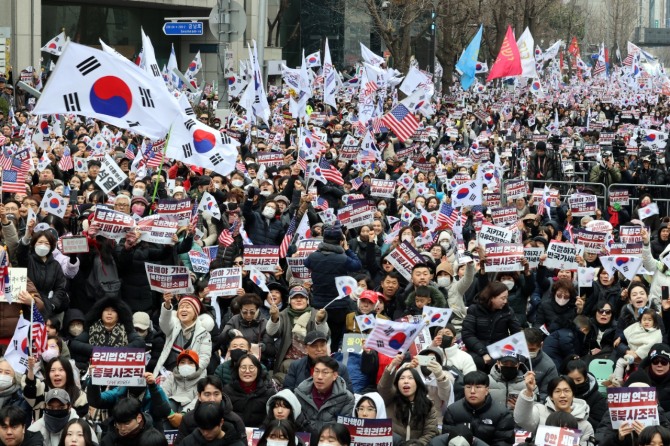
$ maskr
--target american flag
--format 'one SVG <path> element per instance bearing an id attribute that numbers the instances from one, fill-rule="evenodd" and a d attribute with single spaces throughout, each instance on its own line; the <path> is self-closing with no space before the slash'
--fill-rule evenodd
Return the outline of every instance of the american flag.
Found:
<path id="1" fill-rule="evenodd" d="M 445 224 L 448 229 L 451 229 L 456 221 L 457 217 L 457 213 L 452 206 L 446 203 L 442 203 L 438 213 L 437 218 L 438 228 Z"/>
<path id="2" fill-rule="evenodd" d="M 570 222 L 566 222 L 565 229 L 565 231 L 569 234 L 570 240 L 570 241 L 574 241 L 573 231 L 573 227 Z"/>
<path id="3" fill-rule="evenodd" d="M 318 196 L 314 202 L 313 201 L 313 206 L 315 209 L 323 211 L 329 208 L 329 205 L 327 200 L 323 198 L 319 197 Z"/>
<path id="4" fill-rule="evenodd" d="M 31 330 L 31 337 L 33 349 L 33 354 L 37 353 L 39 355 L 46 350 L 47 346 L 47 332 L 45 322 L 37 307 L 33 304 L 32 309 L 33 314 Z"/>
<path id="5" fill-rule="evenodd" d="M 131 160 L 134 160 L 135 158 L 135 145 L 133 144 L 129 144 L 126 146 L 125 153 L 125 157 L 126 157 Z"/>
<path id="6" fill-rule="evenodd" d="M 224 229 L 219 236 L 218 239 L 219 244 L 225 247 L 227 247 L 231 246 L 234 242 L 234 240 L 229 230 L 228 229 Z"/>
<path id="7" fill-rule="evenodd" d="M 338 185 L 343 185 L 344 181 L 341 173 L 324 158 L 322 157 L 319 162 L 319 166 L 321 169 L 322 174 L 325 179 L 334 183 Z"/>
<path id="8" fill-rule="evenodd" d="M 198 206 L 194 204 L 192 210 L 192 214 L 190 220 L 190 224 L 194 226 L 195 227 L 197 226 L 199 219 L 199 217 Z"/>
<path id="9" fill-rule="evenodd" d="M 351 180 L 352 187 L 352 190 L 358 190 L 361 186 L 363 184 L 363 180 L 361 177 L 357 177 Z"/>
<path id="10" fill-rule="evenodd" d="M 74 169 L 74 166 L 69 147 L 64 150 L 63 157 L 59 160 L 58 165 L 60 169 L 64 171 L 68 171 Z"/>
<path id="11" fill-rule="evenodd" d="M 26 193 L 25 173 L 13 170 L 8 170 L 4 169 L 2 173 L 2 184 L 1 188 L 3 192 Z"/>
<path id="12" fill-rule="evenodd" d="M 306 158 L 307 154 L 301 149 L 300 149 L 298 154 L 297 163 L 300 167 L 303 172 L 307 172 L 307 163 Z"/>
<path id="13" fill-rule="evenodd" d="M 287 254 L 290 245 L 293 239 L 297 226 L 297 216 L 294 216 L 290 222 L 289 226 L 285 235 L 280 245 L 279 252 L 279 258 L 285 258 Z"/>
<path id="14" fill-rule="evenodd" d="M 245 174 L 247 173 L 247 171 L 245 163 L 241 161 L 237 161 L 235 169 L 239 172 Z"/>
<path id="15" fill-rule="evenodd" d="M 146 167 L 159 167 L 161 164 L 163 156 L 163 149 L 166 141 L 162 140 L 154 143 L 150 143 L 146 144 L 146 149 L 143 154 L 143 156 L 146 160 Z"/>
<path id="16" fill-rule="evenodd" d="M 383 133 L 388 132 L 388 128 L 385 126 L 381 117 L 376 117 L 370 120 L 370 130 L 374 133 Z"/>
<path id="17" fill-rule="evenodd" d="M 622 62 L 623 66 L 631 66 L 633 62 L 634 56 L 634 54 L 632 53 L 628 53 L 626 57 Z"/>
<path id="18" fill-rule="evenodd" d="M 419 125 L 419 122 L 413 114 L 402 104 L 398 104 L 391 112 L 385 115 L 382 119 L 383 124 L 388 128 L 392 130 L 401 141 L 411 137 L 415 132 Z"/>

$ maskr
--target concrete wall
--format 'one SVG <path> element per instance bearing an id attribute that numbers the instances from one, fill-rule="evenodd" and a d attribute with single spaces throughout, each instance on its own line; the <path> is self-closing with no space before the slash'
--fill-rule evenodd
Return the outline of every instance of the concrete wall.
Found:
<path id="1" fill-rule="evenodd" d="M 14 74 L 17 75 L 20 70 L 28 66 L 39 66 L 41 42 L 41 23 L 42 17 L 40 0 L 4 0 L 0 2 L 0 27 L 9 29 L 11 44 L 10 62 L 14 69 Z"/>

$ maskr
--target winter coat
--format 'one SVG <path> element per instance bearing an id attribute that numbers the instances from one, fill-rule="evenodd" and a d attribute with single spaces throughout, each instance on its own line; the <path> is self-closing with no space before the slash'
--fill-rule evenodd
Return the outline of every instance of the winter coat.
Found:
<path id="1" fill-rule="evenodd" d="M 21 384 L 24 398 L 32 408 L 35 420 L 42 416 L 42 411 L 46 406 L 44 399 L 48 390 L 43 380 L 37 378 L 33 380 L 28 379 L 27 375 L 23 375 L 21 378 Z M 74 402 L 72 406 L 77 412 L 80 417 L 85 416 L 88 412 L 89 404 L 87 400 L 87 396 L 85 392 L 80 390 L 79 395 Z"/>
<path id="2" fill-rule="evenodd" d="M 266 413 L 270 416 L 274 401 L 279 398 L 283 399 L 285 401 L 290 405 L 296 427 L 297 427 L 296 432 L 312 432 L 310 420 L 306 419 L 303 413 L 299 402 L 292 390 L 284 389 L 269 398 L 266 404 Z M 383 412 L 385 417 L 385 411 L 382 407 Z"/>
<path id="3" fill-rule="evenodd" d="M 508 398 L 515 397 L 525 389 L 524 372 L 525 369 L 519 369 L 515 378 L 507 382 L 502 376 L 498 366 L 494 365 L 491 369 L 489 376 L 489 393 L 495 404 L 506 406 Z"/>
<path id="4" fill-rule="evenodd" d="M 162 420 L 171 414 L 171 408 L 168 399 L 163 390 L 158 384 L 152 384 L 147 386 L 143 396 L 140 400 L 142 412 L 150 414 L 153 419 Z M 119 400 L 129 396 L 128 387 L 113 387 L 103 391 L 99 385 L 89 384 L 86 388 L 86 395 L 91 407 L 98 409 L 112 410 Z"/>
<path id="5" fill-rule="evenodd" d="M 644 329 L 640 323 L 638 322 L 627 327 L 623 332 L 628 346 L 630 350 L 633 350 L 640 359 L 644 359 L 649 353 L 649 351 L 654 344 L 661 343 L 663 338 L 661 330 L 658 328 L 653 328 L 649 330 Z"/>
<path id="6" fill-rule="evenodd" d="M 206 375 L 207 369 L 199 368 L 193 373 L 184 377 L 179 371 L 179 367 L 175 367 L 172 372 L 160 385 L 168 399 L 177 402 L 182 407 L 186 406 L 194 400 L 197 396 L 197 382 Z"/>
<path id="7" fill-rule="evenodd" d="M 261 427 L 266 417 L 266 403 L 276 392 L 269 380 L 262 378 L 257 381 L 257 388 L 249 394 L 245 393 L 240 384 L 239 379 L 235 378 L 232 382 L 224 386 L 224 393 L 230 398 L 232 405 L 232 409 L 244 422 L 246 427 Z"/>
<path id="8" fill-rule="evenodd" d="M 666 286 L 670 287 L 670 271 L 663 263 L 661 259 L 670 252 L 670 244 L 664 251 L 664 255 L 660 256 L 658 260 L 654 259 L 651 254 L 650 246 L 643 246 L 642 254 L 643 266 L 646 270 L 653 274 L 649 290 L 649 300 L 657 306 L 660 306 L 660 302 L 662 295 L 662 287 Z"/>
<path id="9" fill-rule="evenodd" d="M 29 426 L 32 421 L 32 408 L 25 398 L 21 388 L 20 383 L 16 382 L 18 378 L 15 378 L 15 384 L 4 390 L 0 391 L 0 398 L 2 398 L 2 403 L 1 408 L 12 406 L 20 408 L 26 413 L 26 419 L 25 426 Z"/>
<path id="10" fill-rule="evenodd" d="M 430 290 L 431 301 L 430 306 L 441 308 L 447 308 L 447 300 L 444 295 L 436 286 L 429 285 L 426 287 Z M 412 285 L 412 291 L 410 291 L 405 299 L 405 307 L 412 313 L 412 309 L 416 310 L 415 300 L 416 292 L 414 287 Z M 418 310 L 420 315 L 422 312 L 422 310 Z"/>
<path id="11" fill-rule="evenodd" d="M 651 367 L 649 366 L 644 368 L 644 370 L 650 378 L 651 382 L 651 386 L 656 388 L 657 396 L 657 400 L 662 408 L 666 411 L 670 411 L 670 372 L 664 376 L 658 377 L 651 373 Z"/>
<path id="12" fill-rule="evenodd" d="M 166 337 L 165 346 L 158 360 L 153 373 L 157 376 L 170 355 L 174 343 L 182 329 L 181 323 L 177 317 L 176 312 L 171 309 L 166 309 L 164 305 L 161 305 L 161 311 L 159 319 L 159 323 L 161 330 L 165 333 Z M 206 327 L 207 323 L 212 321 L 209 317 L 203 318 L 196 318 L 194 333 L 193 331 L 188 349 L 197 352 L 199 359 L 199 368 L 206 369 L 209 364 L 212 353 L 212 344 L 211 337 L 209 332 L 212 327 Z"/>
<path id="13" fill-rule="evenodd" d="M 616 163 L 609 168 L 605 168 L 599 164 L 594 165 L 589 173 L 589 182 L 594 183 L 602 183 L 607 187 L 614 183 L 618 183 L 621 182 L 621 173 Z"/>
<path id="14" fill-rule="evenodd" d="M 277 246 L 281 243 L 285 233 L 285 230 L 280 220 L 276 218 L 270 219 L 265 218 L 260 212 L 253 210 L 253 200 L 245 200 L 242 210 L 245 222 L 244 223 L 246 232 L 254 245 L 270 245 Z"/>
<path id="15" fill-rule="evenodd" d="M 444 433 L 448 433 L 450 427 L 462 424 L 468 425 L 474 436 L 479 439 L 485 442 L 490 446 L 508 446 L 514 442 L 514 420 L 511 411 L 503 405 L 496 403 L 490 395 L 487 395 L 486 399 L 481 407 L 475 408 L 468 403 L 465 399 L 460 399 L 456 401 L 447 408 L 442 425 Z"/>
<path id="16" fill-rule="evenodd" d="M 299 386 L 305 380 L 312 377 L 312 372 L 313 364 L 308 356 L 303 357 L 292 362 L 284 379 L 283 386 L 284 389 L 293 390 Z M 354 392 L 347 368 L 343 363 L 339 362 L 339 368 L 338 375 L 343 378 L 346 384 L 347 390 L 353 393 Z"/>
<path id="17" fill-rule="evenodd" d="M 609 303 L 613 310 L 614 316 L 618 315 L 618 313 L 622 305 L 621 296 L 621 285 L 617 280 L 613 284 L 606 287 L 601 284 L 599 280 L 594 280 L 591 288 L 586 293 L 586 300 L 584 305 L 583 314 L 591 317 L 595 315 L 598 302 L 602 300 Z"/>
<path id="18" fill-rule="evenodd" d="M 485 307 L 481 304 L 477 303 L 470 306 L 463 324 L 462 334 L 462 339 L 468 351 L 475 353 L 481 356 L 488 354 L 487 346 L 520 331 L 521 327 L 512 309 L 507 305 L 500 310 L 492 311 Z"/>
<path id="19" fill-rule="evenodd" d="M 280 312 L 278 321 L 276 323 L 269 319 L 266 326 L 268 335 L 281 340 L 278 348 L 275 364 L 274 362 L 274 372 L 278 372 L 281 364 L 284 360 L 287 353 L 293 342 L 293 335 L 292 333 L 293 325 L 286 308 Z M 306 333 L 317 330 L 329 336 L 330 331 L 328 325 L 327 318 L 319 324 L 316 320 L 317 309 L 312 308 L 310 319 L 306 327 Z"/>
<path id="20" fill-rule="evenodd" d="M 545 403 L 536 403 L 534 398 L 530 398 L 526 396 L 525 392 L 521 392 L 517 400 L 514 411 L 514 421 L 520 428 L 534 433 L 539 425 L 545 425 L 548 415 L 555 411 L 555 407 L 553 401 L 548 397 Z M 581 432 L 580 443 L 583 446 L 588 446 L 587 442 L 590 437 L 594 436 L 594 430 L 592 426 L 588 421 L 590 412 L 590 408 L 584 400 L 574 397 L 571 413 L 578 421 L 578 427 Z"/>
<path id="21" fill-rule="evenodd" d="M 471 355 L 461 349 L 457 343 L 447 348 L 443 349 L 446 360 L 446 364 L 442 365 L 449 367 L 454 367 L 460 371 L 462 375 L 464 375 L 472 371 L 476 371 L 477 369 Z"/>
<path id="22" fill-rule="evenodd" d="M 157 330 L 152 327 L 150 327 L 144 339 L 145 343 L 145 350 L 150 357 L 149 361 L 146 366 L 146 370 L 153 370 L 164 348 L 165 344 L 165 337 L 163 333 Z"/>
<path id="23" fill-rule="evenodd" d="M 44 440 L 44 446 L 58 446 L 61 436 L 62 430 L 57 432 L 52 433 L 47 429 L 44 418 L 41 418 L 32 424 L 28 427 L 28 431 L 33 432 L 39 432 L 42 436 Z M 70 415 L 68 420 L 78 419 L 79 417 L 76 412 L 72 407 L 70 410 Z M 97 439 L 96 433 L 92 427 L 89 427 L 91 436 L 93 439 Z"/>
<path id="24" fill-rule="evenodd" d="M 536 383 L 538 388 L 540 401 L 544 401 L 548 395 L 547 392 L 547 387 L 550 380 L 558 376 L 557 368 L 551 358 L 541 350 L 540 350 L 535 358 L 531 358 L 532 368 L 533 372 L 534 370 Z"/>
<path id="25" fill-rule="evenodd" d="M 25 435 L 24 433 L 24 438 L 20 446 L 44 446 L 44 439 L 41 434 L 42 433 L 37 432 L 33 432 L 26 430 Z"/>
<path id="26" fill-rule="evenodd" d="M 88 330 L 84 330 L 80 335 L 70 341 L 69 347 L 72 357 L 80 370 L 86 369 L 95 347 L 89 343 L 90 334 Z M 130 332 L 126 332 L 128 343 L 127 347 L 145 349 L 146 345 L 143 338 L 134 330 Z"/>
<path id="27" fill-rule="evenodd" d="M 345 252 L 341 246 L 330 244 L 324 242 L 319 245 L 316 251 L 310 254 L 304 261 L 304 265 L 311 271 L 312 277 L 312 297 L 310 302 L 313 307 L 319 309 L 330 303 L 338 296 L 337 289 L 335 285 L 335 278 L 339 276 L 345 276 L 358 271 L 363 267 L 357 255 L 350 248 Z M 338 309 L 347 308 L 348 306 L 346 299 L 341 299 L 332 303 L 328 308 Z"/>
<path id="28" fill-rule="evenodd" d="M 577 314 L 577 311 L 574 298 L 562 307 L 558 304 L 553 296 L 549 296 L 542 299 L 538 308 L 535 321 L 533 325 L 536 329 L 545 326 L 549 333 L 562 328 L 569 328 L 573 326 L 573 321 Z"/>
<path id="29" fill-rule="evenodd" d="M 230 399 L 224 392 L 222 395 L 222 403 L 224 407 L 224 420 L 235 425 L 235 438 L 241 440 L 246 444 L 247 440 L 245 426 L 243 421 L 232 409 L 232 404 Z M 174 441 L 174 446 L 179 446 L 190 434 L 198 429 L 194 418 L 195 410 L 198 406 L 199 400 L 195 399 L 193 409 L 185 413 L 182 418 L 177 435 Z"/>
<path id="30" fill-rule="evenodd" d="M 387 367 L 384 371 L 381 379 L 378 385 L 378 392 L 382 397 L 386 406 L 387 418 L 392 419 L 393 433 L 401 436 L 403 440 L 412 440 L 421 445 L 427 445 L 431 439 L 440 433 L 438 427 L 441 416 L 439 408 L 433 405 L 429 414 L 425 419 L 417 421 L 413 419 L 410 411 L 409 426 L 404 424 L 403 420 L 400 419 L 400 414 L 396 412 L 395 404 L 393 402 L 396 390 L 393 384 L 397 371 L 391 373 Z"/>
<path id="31" fill-rule="evenodd" d="M 528 179 L 533 180 L 546 181 L 555 180 L 554 163 L 554 157 L 547 154 L 546 152 L 544 157 L 538 157 L 537 153 L 533 153 L 528 162 Z"/>
<path id="32" fill-rule="evenodd" d="M 44 314 L 47 318 L 63 312 L 68 308 L 70 300 L 66 291 L 67 287 L 67 282 L 59 263 L 49 254 L 44 262 L 32 251 L 30 245 L 24 244 L 22 239 L 17 248 L 17 259 L 19 267 L 26 267 L 28 279 L 35 285 L 44 304 Z"/>
<path id="33" fill-rule="evenodd" d="M 269 359 L 276 357 L 276 351 L 274 339 L 267 332 L 267 320 L 259 316 L 248 322 L 239 314 L 234 316 L 227 322 L 218 338 L 218 345 L 227 346 L 234 336 L 231 330 L 238 330 L 250 343 L 259 344 L 261 351 L 261 356 L 264 364 L 270 364 Z"/>
<path id="34" fill-rule="evenodd" d="M 294 393 L 301 405 L 305 418 L 311 421 L 312 435 L 317 435 L 323 426 L 330 423 L 336 422 L 338 416 L 349 416 L 352 412 L 354 405 L 354 397 L 352 393 L 346 389 L 346 383 L 339 375 L 333 385 L 331 395 L 319 409 L 315 404 L 312 396 L 313 378 L 310 378 L 304 381 L 295 389 Z"/>
<path id="35" fill-rule="evenodd" d="M 638 436 L 634 430 L 632 435 L 627 435 L 623 441 L 619 440 L 618 431 L 612 428 L 612 423 L 609 411 L 606 411 L 596 426 L 596 432 L 595 437 L 597 445 L 616 446 L 626 446 L 637 445 Z M 670 421 L 667 416 L 667 412 L 662 407 L 658 407 L 658 413 L 659 425 L 667 429 L 670 429 Z"/>
<path id="36" fill-rule="evenodd" d="M 207 441 L 203 436 L 199 428 L 194 429 L 190 435 L 189 435 L 181 441 L 181 446 L 200 446 L 204 445 L 219 446 L 247 446 L 246 442 L 239 438 L 239 434 L 235 428 L 235 426 L 224 419 L 223 430 L 225 434 L 222 438 L 211 441 Z"/>
<path id="37" fill-rule="evenodd" d="M 462 325 L 467 313 L 467 308 L 465 304 L 464 296 L 474 281 L 475 271 L 474 262 L 471 262 L 466 265 L 464 276 L 458 280 L 454 281 L 453 278 L 449 286 L 445 288 L 445 294 L 447 297 L 447 305 L 452 311 L 452 315 L 449 322 L 453 324 L 457 332 L 455 335 L 459 335 L 462 329 Z"/>
<path id="38" fill-rule="evenodd" d="M 100 446 L 135 446 L 145 444 L 142 440 L 143 435 L 148 431 L 153 429 L 153 421 L 150 415 L 146 413 L 141 413 L 141 415 L 144 420 L 144 424 L 138 433 L 131 437 L 120 436 L 116 428 L 111 429 L 107 434 L 103 436 L 100 442 Z"/>
<path id="39" fill-rule="evenodd" d="M 585 401 L 590 408 L 590 412 L 588 420 L 591 425 L 597 427 L 603 417 L 608 411 L 607 400 L 599 391 L 599 387 L 596 378 L 591 373 L 587 373 L 587 377 L 589 384 L 589 389 L 584 394 L 575 396 Z"/>
<path id="40" fill-rule="evenodd" d="M 167 245 L 157 245 L 146 242 L 139 242 L 129 250 L 125 248 L 125 241 L 121 240 L 115 250 L 115 259 L 118 270 L 119 277 L 122 283 L 120 294 L 133 312 L 143 311 L 151 314 L 154 309 L 152 293 L 145 270 L 145 263 L 160 263 L 172 258 L 172 247 Z"/>

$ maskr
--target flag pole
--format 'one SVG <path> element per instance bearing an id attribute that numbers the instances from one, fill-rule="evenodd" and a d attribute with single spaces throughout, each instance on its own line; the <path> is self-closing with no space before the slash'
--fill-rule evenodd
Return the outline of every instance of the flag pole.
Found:
<path id="1" fill-rule="evenodd" d="M 30 318 L 30 342 L 28 343 L 29 347 L 29 356 L 31 356 L 32 358 L 33 352 L 33 333 L 32 329 L 33 323 L 34 301 L 34 300 L 31 301 Z"/>
<path id="2" fill-rule="evenodd" d="M 166 150 L 167 149 L 171 133 L 172 128 L 172 124 L 168 132 L 165 143 L 163 148 L 160 166 L 159 165 L 158 175 L 160 178 L 160 173 L 162 169 L 164 162 Z M 156 194 L 157 196 L 158 186 L 160 181 L 157 176 L 157 179 L 152 196 L 152 199 L 150 205 L 150 209 L 154 202 L 155 202 Z"/>

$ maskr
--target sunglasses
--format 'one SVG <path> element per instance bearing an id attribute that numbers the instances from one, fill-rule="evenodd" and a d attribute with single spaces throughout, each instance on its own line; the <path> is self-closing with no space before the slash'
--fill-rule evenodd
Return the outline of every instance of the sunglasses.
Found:
<path id="1" fill-rule="evenodd" d="M 598 310 L 598 313 L 602 315 L 610 315 L 612 314 L 612 310 L 610 309 L 602 309 Z"/>
<path id="2" fill-rule="evenodd" d="M 236 266 L 241 266 L 243 265 L 243 261 L 239 262 L 233 262 L 233 265 Z"/>
<path id="3" fill-rule="evenodd" d="M 662 358 L 655 358 L 651 361 L 652 365 L 659 365 L 666 366 L 670 364 L 670 362 L 668 359 Z"/>

